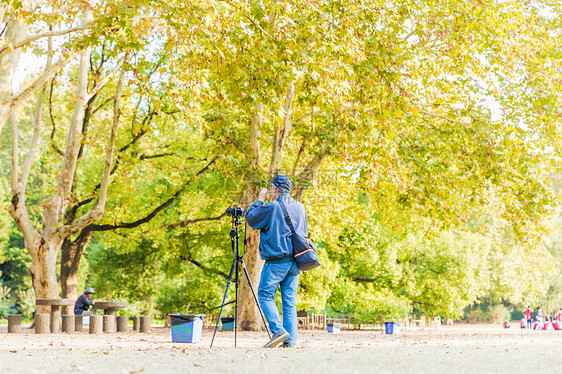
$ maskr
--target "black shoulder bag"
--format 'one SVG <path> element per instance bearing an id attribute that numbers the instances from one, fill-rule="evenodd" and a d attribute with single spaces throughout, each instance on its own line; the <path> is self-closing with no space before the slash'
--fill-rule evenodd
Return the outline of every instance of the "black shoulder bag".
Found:
<path id="1" fill-rule="evenodd" d="M 291 219 L 283 202 L 279 200 L 279 203 L 283 211 L 287 223 L 292 233 L 291 240 L 292 238 L 293 252 L 298 267 L 301 271 L 305 271 L 313 269 L 321 265 L 318 256 L 315 245 L 307 237 L 303 237 L 296 233 Z"/>

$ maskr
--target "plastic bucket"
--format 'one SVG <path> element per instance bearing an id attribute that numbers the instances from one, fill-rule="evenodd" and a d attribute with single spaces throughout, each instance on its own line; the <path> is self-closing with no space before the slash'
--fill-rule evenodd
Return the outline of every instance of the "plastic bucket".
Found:
<path id="1" fill-rule="evenodd" d="M 170 314 L 171 324 L 171 330 L 172 342 L 193 343 L 199 342 L 201 338 L 204 314 L 189 314 L 178 313 L 174 314 Z"/>
<path id="2" fill-rule="evenodd" d="M 234 322 L 235 318 L 233 317 L 222 317 L 221 320 L 222 327 L 222 331 L 234 331 Z"/>
<path id="3" fill-rule="evenodd" d="M 398 334 L 400 331 L 400 325 L 395 322 L 385 322 L 385 333 L 388 334 Z"/>
<path id="4" fill-rule="evenodd" d="M 341 331 L 341 323 L 336 322 L 334 323 L 328 323 L 327 326 L 327 332 L 330 333 L 340 333 Z"/>

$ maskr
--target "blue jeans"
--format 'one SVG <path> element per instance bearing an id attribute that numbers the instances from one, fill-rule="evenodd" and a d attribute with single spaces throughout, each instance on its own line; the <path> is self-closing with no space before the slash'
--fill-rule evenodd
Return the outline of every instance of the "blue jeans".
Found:
<path id="1" fill-rule="evenodd" d="M 258 297 L 260 306 L 268 323 L 272 334 L 276 334 L 284 329 L 291 335 L 285 342 L 297 343 L 297 327 L 296 296 L 300 272 L 295 261 L 286 263 L 274 264 L 266 262 L 262 270 L 258 291 Z M 283 312 L 283 323 L 281 323 L 279 312 L 274 299 L 279 286 L 281 290 Z"/>

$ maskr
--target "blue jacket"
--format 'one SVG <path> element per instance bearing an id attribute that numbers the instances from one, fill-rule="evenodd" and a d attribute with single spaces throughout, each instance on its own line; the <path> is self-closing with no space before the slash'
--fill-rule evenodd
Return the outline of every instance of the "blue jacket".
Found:
<path id="1" fill-rule="evenodd" d="M 306 212 L 303 205 L 285 193 L 280 195 L 275 201 L 264 204 L 260 201 L 251 205 L 248 209 L 245 216 L 246 221 L 252 228 L 260 230 L 260 242 L 259 247 L 260 257 L 264 260 L 275 260 L 288 257 L 293 256 L 291 236 L 291 231 L 285 220 L 283 211 L 278 201 L 282 200 L 286 207 L 291 219 L 296 232 L 300 235 L 307 237 L 307 221 Z"/>
<path id="2" fill-rule="evenodd" d="M 76 301 L 74 311 L 75 315 L 81 315 L 84 311 L 88 310 L 89 306 L 93 306 L 94 304 L 84 292 Z"/>

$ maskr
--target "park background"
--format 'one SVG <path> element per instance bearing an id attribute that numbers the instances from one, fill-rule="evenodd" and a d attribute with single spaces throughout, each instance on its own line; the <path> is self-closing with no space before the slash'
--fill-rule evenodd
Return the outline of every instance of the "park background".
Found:
<path id="1" fill-rule="evenodd" d="M 0 101 L 0 315 L 18 311 L 29 319 L 35 309 L 35 298 L 75 298 L 88 286 L 95 287 L 97 299 L 130 301 L 127 313 L 160 316 L 175 312 L 214 314 L 221 301 L 232 259 L 226 208 L 236 204 L 246 208 L 277 172 L 294 178 L 293 193 L 307 208 L 310 236 L 317 244 L 322 267 L 301 275 L 298 310 L 324 312 L 333 317 L 349 315 L 361 323 L 410 315 L 498 322 L 519 317 L 528 304 L 552 313 L 562 307 L 560 212 L 561 60 L 559 47 L 562 9 L 557 1 L 396 1 L 170 1 L 163 4 L 137 0 L 99 2 L 3 2 Z M 260 323 L 251 294 L 242 282 L 240 320 L 244 329 L 260 329 Z M 261 264 L 257 252 L 257 231 L 248 229 L 247 268 L 257 286 Z M 37 66 L 28 75 L 22 67 L 31 58 Z"/>

